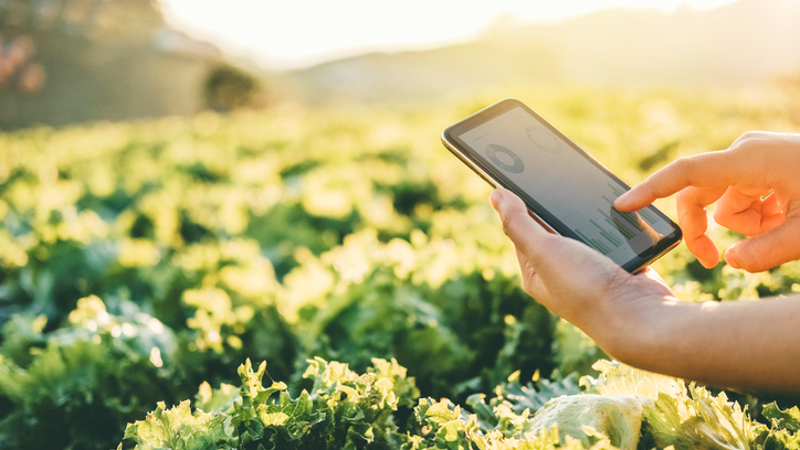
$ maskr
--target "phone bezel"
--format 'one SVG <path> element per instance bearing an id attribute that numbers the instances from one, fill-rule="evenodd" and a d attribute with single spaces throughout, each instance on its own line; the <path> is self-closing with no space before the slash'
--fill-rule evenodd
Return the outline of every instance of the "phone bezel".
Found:
<path id="1" fill-rule="evenodd" d="M 521 101 L 513 98 L 507 98 L 493 104 L 446 128 L 442 134 L 442 141 L 445 146 L 492 186 L 505 188 L 515 193 L 524 201 L 532 217 L 550 231 L 560 235 L 572 238 L 591 246 L 572 230 L 543 207 L 539 203 L 486 161 L 482 156 L 473 151 L 457 136 L 515 108 L 519 107 L 554 134 L 570 147 L 593 164 L 624 190 L 631 190 L 629 186 L 597 160 Z M 678 225 L 654 206 L 650 205 L 646 209 L 664 220 L 673 228 L 673 232 L 667 235 L 656 244 L 620 266 L 629 272 L 636 273 L 680 243 L 683 235 Z"/>

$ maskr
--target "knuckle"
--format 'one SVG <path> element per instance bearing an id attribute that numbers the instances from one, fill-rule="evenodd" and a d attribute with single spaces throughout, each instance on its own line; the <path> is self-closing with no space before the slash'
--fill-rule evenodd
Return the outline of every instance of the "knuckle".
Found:
<path id="1" fill-rule="evenodd" d="M 752 140 L 757 139 L 763 139 L 766 135 L 767 137 L 768 133 L 763 131 L 752 130 L 746 132 L 742 134 L 740 138 L 744 141 Z"/>
<path id="2" fill-rule="evenodd" d="M 756 147 L 756 143 L 760 141 L 754 139 L 749 139 L 737 143 L 731 146 L 727 151 L 733 153 L 731 154 L 740 155 L 746 153 L 752 152 Z"/>
<path id="3" fill-rule="evenodd" d="M 757 147 L 759 143 L 764 141 L 767 136 L 766 132 L 756 131 L 749 131 L 744 133 L 732 143 L 728 150 L 736 153 L 748 152 Z"/>
<path id="4" fill-rule="evenodd" d="M 674 161 L 673 168 L 678 172 L 682 174 L 686 174 L 690 173 L 694 170 L 695 166 L 695 162 L 694 158 L 690 157 L 683 157 L 685 158 L 680 158 Z"/>
<path id="5" fill-rule="evenodd" d="M 727 227 L 730 223 L 730 215 L 725 212 L 723 208 L 718 207 L 714 212 L 713 216 L 714 222 L 720 225 Z"/>
<path id="6" fill-rule="evenodd" d="M 691 178 L 697 166 L 695 159 L 693 156 L 680 158 L 674 161 L 669 165 L 665 167 L 665 171 L 668 175 L 668 179 L 681 180 L 686 180 Z"/>
<path id="7" fill-rule="evenodd" d="M 743 133 L 737 140 L 741 140 L 743 141 L 752 139 L 760 137 L 761 133 L 757 131 L 751 130 Z"/>
<path id="8" fill-rule="evenodd" d="M 750 141 L 757 139 L 761 137 L 760 133 L 756 131 L 747 131 L 739 136 L 731 145 L 730 148 L 738 147 L 744 145 Z"/>

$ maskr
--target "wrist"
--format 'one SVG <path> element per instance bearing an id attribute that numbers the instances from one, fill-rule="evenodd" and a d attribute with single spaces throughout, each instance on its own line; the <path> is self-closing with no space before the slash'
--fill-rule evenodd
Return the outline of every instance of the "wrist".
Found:
<path id="1" fill-rule="evenodd" d="M 675 319 L 677 299 L 671 296 L 659 294 L 643 294 L 639 291 L 635 297 L 604 302 L 602 320 L 596 321 L 597 329 L 587 334 L 594 338 L 598 346 L 615 359 L 628 365 L 644 368 L 651 365 L 652 361 L 663 349 L 663 345 L 668 345 L 670 325 Z"/>

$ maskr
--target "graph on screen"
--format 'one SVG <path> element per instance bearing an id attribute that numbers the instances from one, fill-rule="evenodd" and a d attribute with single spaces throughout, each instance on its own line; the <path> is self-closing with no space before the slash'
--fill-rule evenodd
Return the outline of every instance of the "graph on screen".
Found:
<path id="1" fill-rule="evenodd" d="M 635 251 L 640 248 L 646 248 L 651 246 L 658 234 L 653 231 L 652 226 L 656 224 L 657 218 L 649 211 L 645 209 L 635 213 L 624 213 L 617 210 L 613 207 L 613 201 L 623 193 L 620 187 L 607 183 L 608 192 L 604 193 L 595 201 L 587 205 L 582 209 L 582 213 L 589 218 L 587 224 L 574 230 L 582 239 L 605 255 L 609 255 L 620 247 L 631 248 Z"/>

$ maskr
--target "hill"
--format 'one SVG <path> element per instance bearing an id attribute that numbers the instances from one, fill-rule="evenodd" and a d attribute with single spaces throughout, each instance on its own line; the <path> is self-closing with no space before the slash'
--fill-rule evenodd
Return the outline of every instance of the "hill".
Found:
<path id="1" fill-rule="evenodd" d="M 376 53 L 343 59 L 280 75 L 273 81 L 289 96 L 313 103 L 329 103 L 345 100 L 366 101 L 414 101 L 442 99 L 488 89 L 506 89 L 522 85 L 574 83 L 609 86 L 676 86 L 694 88 L 724 87 L 737 88 L 764 84 L 778 74 L 794 72 L 800 67 L 800 2 L 789 0 L 742 0 L 733 4 L 707 11 L 696 11 L 683 6 L 673 13 L 644 9 L 612 9 L 574 18 L 555 24 L 533 24 L 510 17 L 500 18 L 473 42 L 431 50 L 388 54 Z"/>

